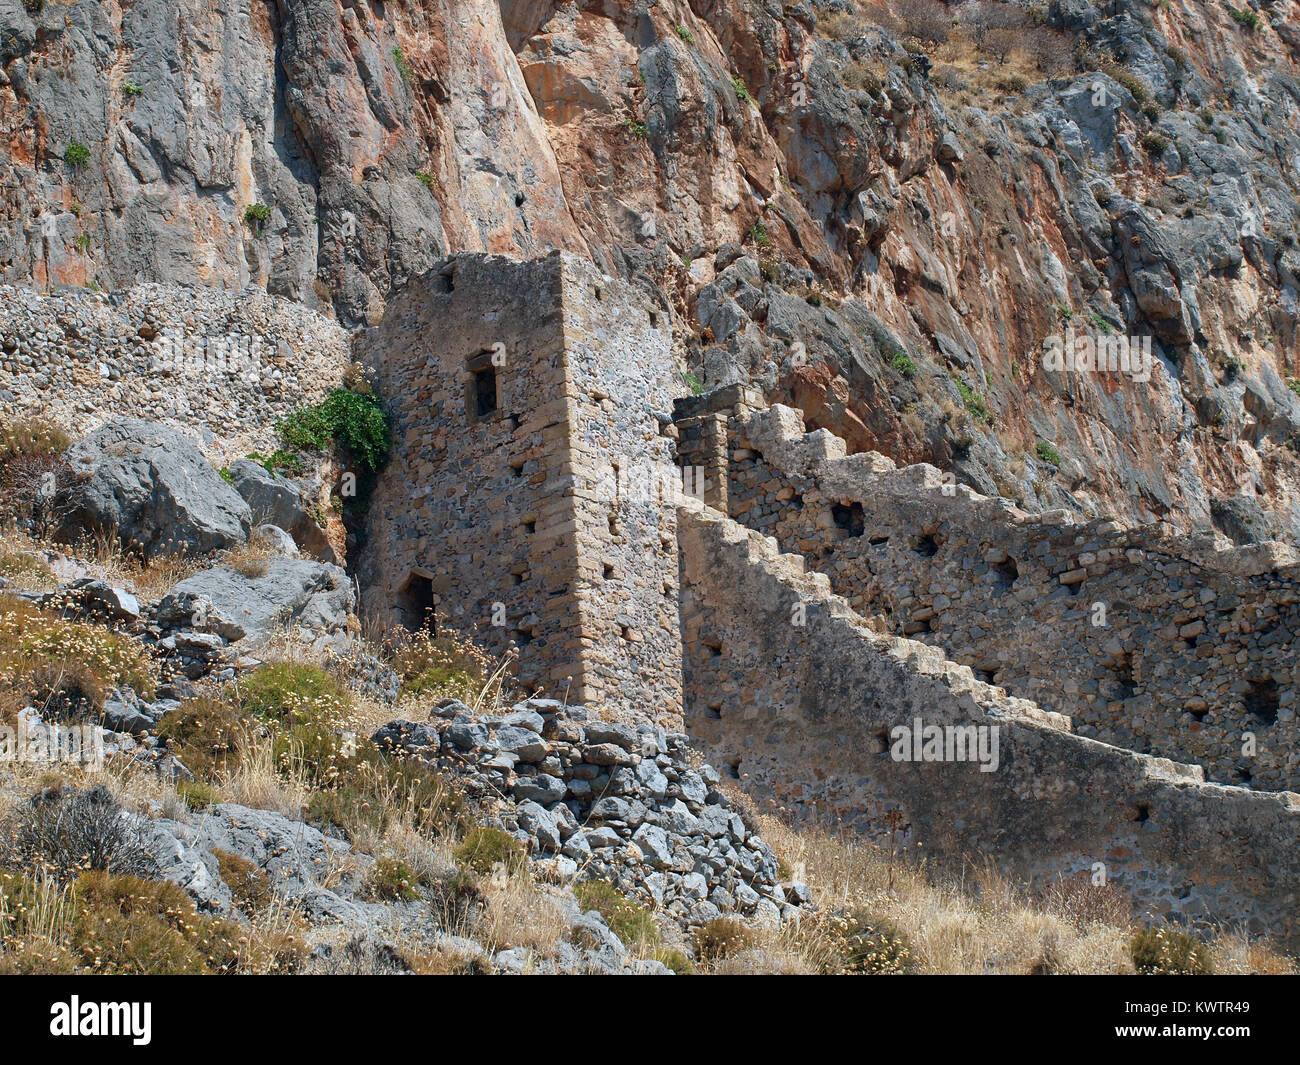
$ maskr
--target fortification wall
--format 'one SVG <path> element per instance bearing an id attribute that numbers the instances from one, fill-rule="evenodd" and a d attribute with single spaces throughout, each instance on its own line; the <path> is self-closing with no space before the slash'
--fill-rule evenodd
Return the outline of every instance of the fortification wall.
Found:
<path id="1" fill-rule="evenodd" d="M 680 512 L 687 730 L 709 760 L 735 777 L 761 802 L 771 802 L 795 819 L 842 824 L 853 831 L 885 841 L 896 824 L 901 845 L 944 865 L 987 853 L 1006 872 L 1040 888 L 1061 877 L 1102 871 L 1150 917 L 1227 921 L 1298 942 L 1295 914 L 1300 896 L 1300 796 L 1205 784 L 1200 769 L 1118 749 L 1071 733 L 1067 721 L 989 686 L 927 644 L 875 632 L 830 591 L 825 575 L 806 571 L 802 556 L 780 554 L 776 543 L 706 508 Z M 978 760 L 895 760 L 893 728 L 912 727 L 918 719 L 927 726 L 997 729 L 996 768 L 986 772 Z"/>
<path id="2" fill-rule="evenodd" d="M 275 422 L 299 404 L 313 402 L 339 382 L 350 359 L 349 336 L 335 321 L 300 305 L 254 290 L 235 292 L 150 284 L 109 295 L 85 289 L 63 289 L 47 296 L 28 288 L 0 285 L 0 414 L 7 418 L 41 417 L 58 423 L 78 436 L 92 430 L 111 416 L 131 416 L 159 422 L 184 430 L 218 464 L 255 450 L 273 450 Z"/>
<path id="3" fill-rule="evenodd" d="M 395 414 L 396 448 L 376 490 L 361 567 L 365 609 L 386 623 L 419 624 L 429 608 L 436 624 L 473 635 L 498 654 L 516 650 L 519 683 L 643 718 L 680 714 L 680 638 L 676 619 L 675 509 L 621 490 L 616 466 L 627 472 L 634 462 L 671 462 L 669 401 L 661 392 L 674 372 L 667 339 L 633 291 L 573 257 L 557 253 L 528 262 L 471 254 L 449 257 L 389 301 L 383 322 L 356 343 L 359 360 L 373 368 Z"/>
<path id="4" fill-rule="evenodd" d="M 1065 512 L 1031 515 L 945 480 L 932 466 L 897 469 L 889 459 L 869 453 L 846 456 L 843 443 L 825 431 L 805 435 L 798 413 L 784 407 L 751 412 L 740 397 L 724 397 L 738 402 L 727 418 L 726 504 L 730 515 L 803 555 L 860 614 L 881 618 L 887 630 L 933 644 L 989 681 L 1073 716 L 1078 732 L 1119 746 L 1202 764 L 1211 779 L 1266 789 L 1300 788 L 1300 665 L 1294 644 L 1300 628 L 1300 572 L 1280 544 L 1226 550 L 1179 536 L 1161 525 L 1128 530 L 1102 520 L 1074 526 Z"/>

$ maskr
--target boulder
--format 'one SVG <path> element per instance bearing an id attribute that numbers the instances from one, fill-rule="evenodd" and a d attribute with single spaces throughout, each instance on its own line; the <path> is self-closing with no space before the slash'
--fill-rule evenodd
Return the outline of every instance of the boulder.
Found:
<path id="1" fill-rule="evenodd" d="M 260 524 L 255 527 L 250 535 L 250 543 L 264 545 L 276 553 L 291 557 L 298 556 L 298 546 L 291 535 L 279 526 L 268 524 Z"/>
<path id="2" fill-rule="evenodd" d="M 299 484 L 278 474 L 270 472 L 258 463 L 248 460 L 238 460 L 228 467 L 232 485 L 248 505 L 255 523 L 277 527 L 287 533 L 301 550 L 328 562 L 340 561 L 325 531 L 317 522 L 307 501 L 311 494 L 305 495 Z"/>
<path id="3" fill-rule="evenodd" d="M 273 525 L 285 530 L 290 529 L 303 512 L 302 497 L 297 487 L 289 480 L 268 470 L 256 462 L 244 458 L 231 463 L 228 468 L 231 485 L 248 505 L 254 521 L 260 524 Z"/>
<path id="4" fill-rule="evenodd" d="M 262 574 L 251 576 L 226 567 L 215 567 L 178 582 L 156 606 L 153 620 L 164 629 L 190 629 L 217 634 L 231 641 L 259 637 L 279 626 L 296 623 L 303 627 L 328 633 L 346 629 L 348 614 L 355 608 L 354 588 L 345 571 L 335 565 L 304 559 L 274 557 L 267 560 Z"/>
<path id="5" fill-rule="evenodd" d="M 110 421 L 71 447 L 66 455 L 73 472 L 72 508 L 60 531 L 67 538 L 83 533 L 115 533 L 125 546 L 149 558 L 171 553 L 205 553 L 246 542 L 252 519 L 247 503 L 231 488 L 183 433 L 165 426 L 136 419 Z"/>
<path id="6" fill-rule="evenodd" d="M 138 599 L 132 593 L 103 581 L 88 576 L 74 580 L 41 597 L 39 606 L 46 610 L 57 610 L 66 617 L 127 626 L 139 621 L 141 610 Z"/>

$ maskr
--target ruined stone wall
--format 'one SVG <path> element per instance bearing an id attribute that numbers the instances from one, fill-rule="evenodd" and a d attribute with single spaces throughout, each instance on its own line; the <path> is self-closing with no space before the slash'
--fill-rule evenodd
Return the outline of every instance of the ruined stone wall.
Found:
<path id="1" fill-rule="evenodd" d="M 673 509 L 620 495 L 614 463 L 667 460 L 672 441 L 659 433 L 671 403 L 658 392 L 673 377 L 668 342 L 628 287 L 604 278 L 590 265 L 560 253 L 525 263 L 494 256 L 464 255 L 446 259 L 391 300 L 382 323 L 358 340 L 359 359 L 374 368 L 396 416 L 396 449 L 377 489 L 361 569 L 366 609 L 383 622 L 419 625 L 432 597 L 435 625 L 471 634 L 498 654 L 517 651 L 516 677 L 522 685 L 644 716 L 680 712 L 680 641 L 677 633 Z M 482 373 L 494 378 L 494 410 L 478 413 Z"/>
<path id="2" fill-rule="evenodd" d="M 137 417 L 185 430 L 214 461 L 224 462 L 253 450 L 274 450 L 276 421 L 298 405 L 315 401 L 339 383 L 350 358 L 348 335 L 337 322 L 306 307 L 252 290 L 229 292 L 172 285 L 144 284 L 110 295 L 85 289 L 66 288 L 47 295 L 26 287 L 0 286 L 0 414 L 7 418 L 39 417 L 57 422 L 77 436 L 90 431 L 110 417 Z"/>
<path id="3" fill-rule="evenodd" d="M 774 541 L 703 508 L 678 515 L 682 556 L 687 730 L 711 763 L 732 774 L 760 802 L 770 802 L 794 819 L 838 823 L 855 832 L 886 841 L 895 816 L 901 845 L 946 867 L 978 854 L 994 855 L 1001 869 L 1039 889 L 1060 877 L 1103 871 L 1144 916 L 1236 922 L 1296 943 L 1295 906 L 1300 897 L 1300 796 L 1205 784 L 1200 769 L 1108 746 L 1070 733 L 1067 721 L 986 684 L 927 644 L 873 632 L 797 555 L 781 555 Z M 998 746 L 995 769 L 986 772 L 977 760 L 895 760 L 893 729 L 920 720 L 927 726 L 995 728 Z"/>
<path id="4" fill-rule="evenodd" d="M 1072 715 L 1079 732 L 1127 748 L 1202 764 L 1211 779 L 1269 789 L 1300 787 L 1299 663 L 1294 644 L 1300 628 L 1300 573 L 1294 565 L 1276 568 L 1287 553 L 1264 546 L 1222 550 L 1178 536 L 1158 525 L 1128 530 L 1103 520 L 1074 526 L 1065 512 L 1030 515 L 945 480 L 932 466 L 898 468 L 877 454 L 844 455 L 843 444 L 826 432 L 805 435 L 797 413 L 784 408 L 748 414 L 729 418 L 727 504 L 731 516 L 776 538 L 786 550 L 799 552 L 863 615 L 882 618 L 889 631 L 926 641 L 1009 691 Z"/>

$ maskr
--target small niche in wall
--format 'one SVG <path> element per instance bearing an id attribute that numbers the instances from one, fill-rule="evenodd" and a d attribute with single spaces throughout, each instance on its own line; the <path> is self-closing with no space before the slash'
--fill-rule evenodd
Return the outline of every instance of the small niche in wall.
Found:
<path id="1" fill-rule="evenodd" d="M 1002 561 L 995 563 L 992 567 L 997 576 L 996 591 L 1000 594 L 1005 594 L 1011 590 L 1019 576 L 1018 566 L 1015 559 L 1009 556 Z"/>
<path id="2" fill-rule="evenodd" d="M 861 537 L 865 529 L 865 523 L 864 508 L 860 502 L 851 502 L 847 504 L 832 504 L 832 518 L 836 526 L 847 532 L 850 538 Z"/>
<path id="3" fill-rule="evenodd" d="M 1117 699 L 1123 701 L 1131 698 L 1137 693 L 1137 688 L 1132 655 L 1129 651 L 1120 653 L 1110 668 L 1117 687 Z"/>
<path id="4" fill-rule="evenodd" d="M 535 636 L 534 630 L 521 628 L 516 630 L 514 636 L 516 645 L 520 648 L 527 647 L 533 640 Z"/>
<path id="5" fill-rule="evenodd" d="M 455 288 L 454 275 L 454 267 L 446 270 L 439 274 L 439 281 L 442 294 L 448 294 L 453 292 Z"/>
<path id="6" fill-rule="evenodd" d="M 1280 703 L 1278 687 L 1275 681 L 1269 676 L 1258 680 L 1249 681 L 1249 687 L 1243 698 L 1243 703 L 1246 710 L 1256 721 L 1265 726 L 1271 726 L 1277 722 Z"/>
<path id="7" fill-rule="evenodd" d="M 934 534 L 926 533 L 916 538 L 913 549 L 918 554 L 924 557 L 932 557 L 937 554 L 939 547 L 939 542 Z"/>

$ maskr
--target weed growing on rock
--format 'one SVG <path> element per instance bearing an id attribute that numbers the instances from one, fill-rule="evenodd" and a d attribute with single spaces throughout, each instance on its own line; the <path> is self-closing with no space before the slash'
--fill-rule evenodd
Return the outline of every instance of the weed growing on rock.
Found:
<path id="1" fill-rule="evenodd" d="M 469 868 L 482 875 L 488 875 L 498 868 L 514 871 L 520 870 L 526 861 L 526 853 L 521 843 L 509 834 L 499 829 L 487 826 L 479 826 L 470 830 L 454 852 L 455 860 L 461 865 Z"/>
<path id="2" fill-rule="evenodd" d="M 72 141 L 65 150 L 63 158 L 65 163 L 76 172 L 83 169 L 90 160 L 90 149 L 79 141 Z"/>
<path id="3" fill-rule="evenodd" d="M 1194 936 L 1171 927 L 1144 928 L 1133 936 L 1130 949 L 1134 966 L 1140 974 L 1155 975 L 1207 975 L 1214 971 L 1208 947 Z"/>
<path id="4" fill-rule="evenodd" d="M 613 884 L 600 880 L 586 880 L 574 886 L 574 894 L 584 911 L 594 910 L 599 913 L 607 925 L 629 948 L 643 950 L 656 948 L 660 941 L 660 932 L 650 911 L 641 903 L 622 894 Z"/>

